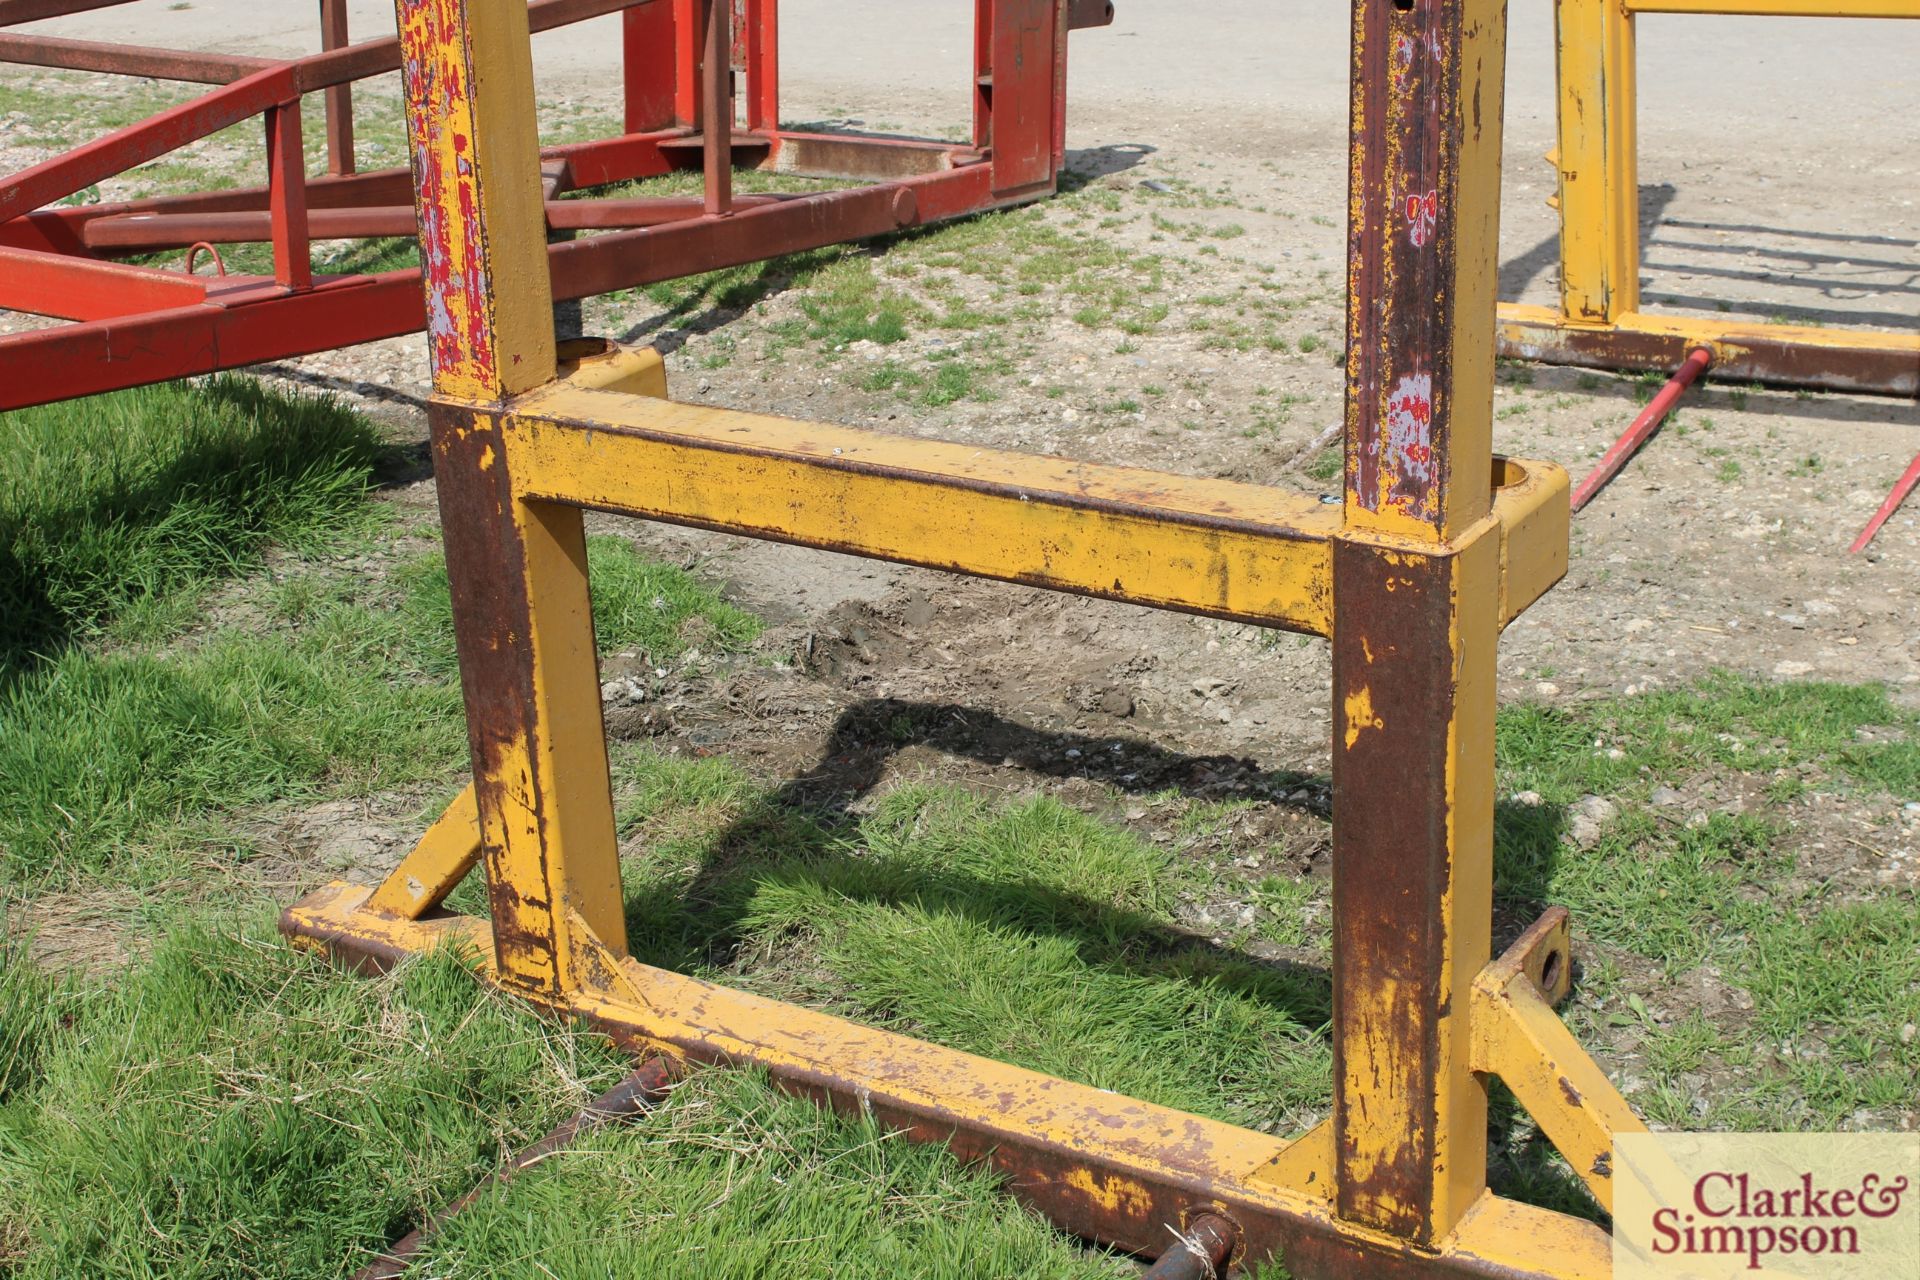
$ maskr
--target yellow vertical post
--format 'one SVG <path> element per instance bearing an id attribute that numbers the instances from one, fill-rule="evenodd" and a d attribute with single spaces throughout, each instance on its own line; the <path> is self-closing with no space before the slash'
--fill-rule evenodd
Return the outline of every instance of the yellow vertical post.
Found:
<path id="1" fill-rule="evenodd" d="M 1486 1097 L 1470 1066 L 1469 988 L 1490 955 L 1495 646 L 1498 634 L 1499 548 L 1492 508 L 1491 416 L 1505 36 L 1504 0 L 1354 0 L 1345 523 L 1334 544 L 1334 1091 L 1335 1201 L 1341 1216 L 1427 1244 L 1441 1239 L 1485 1188 Z"/>
<path id="2" fill-rule="evenodd" d="M 626 946 L 580 510 L 520 498 L 504 401 L 555 378 L 556 366 L 527 9 L 524 0 L 396 0 L 435 388 L 431 417 L 434 455 L 499 971 L 507 983 L 551 995 L 577 989 L 588 981 L 591 946 L 577 936 L 576 920 L 616 952 Z"/>
<path id="3" fill-rule="evenodd" d="M 1566 320 L 1607 325 L 1638 309 L 1639 243 L 1636 138 L 1635 18 L 1622 0 L 1558 0 L 1556 7 L 1558 103 L 1558 156 L 1561 229 L 1562 310 Z"/>

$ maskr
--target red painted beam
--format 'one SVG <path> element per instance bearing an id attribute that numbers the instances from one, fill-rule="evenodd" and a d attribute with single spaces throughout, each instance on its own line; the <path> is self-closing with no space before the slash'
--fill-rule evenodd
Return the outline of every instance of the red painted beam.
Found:
<path id="1" fill-rule="evenodd" d="M 197 83 L 225 85 L 280 64 L 278 60 L 244 55 L 191 52 L 116 43 L 81 40 L 30 34 L 0 34 L 0 62 Z"/>
<path id="2" fill-rule="evenodd" d="M 206 282 L 175 272 L 73 256 L 0 246 L 0 308 L 72 320 L 94 320 L 191 305 L 205 300 Z"/>
<path id="3" fill-rule="evenodd" d="M 201 213 L 139 214 L 92 219 L 80 229 L 87 249 L 126 252 L 181 248 L 194 243 L 224 244 L 266 242 L 272 238 L 272 217 L 264 210 Z M 692 197 L 554 200 L 547 203 L 547 225 L 554 230 L 621 229 L 656 226 L 702 217 L 703 200 Z M 307 214 L 309 237 L 318 240 L 416 236 L 416 212 L 411 206 L 391 205 L 333 209 L 310 209 Z M 737 196 L 734 207 L 744 209 L 808 198 L 792 194 Z"/>
<path id="4" fill-rule="evenodd" d="M 129 3 L 133 0 L 0 0 L 0 27 L 15 25 L 90 11 Z"/>
<path id="5" fill-rule="evenodd" d="M 1706 347 L 1697 347 L 1691 350 L 1680 368 L 1602 457 L 1601 461 L 1574 491 L 1571 500 L 1571 510 L 1577 513 L 1623 468 L 1626 462 L 1659 427 L 1685 392 L 1713 363 L 1713 353 Z"/>

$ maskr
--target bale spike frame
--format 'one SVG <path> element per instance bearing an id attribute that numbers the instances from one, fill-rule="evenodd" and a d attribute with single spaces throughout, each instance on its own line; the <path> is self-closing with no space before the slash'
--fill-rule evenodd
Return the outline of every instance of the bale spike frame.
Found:
<path id="1" fill-rule="evenodd" d="M 1561 305 L 1557 308 L 1504 302 L 1500 308 L 1499 351 L 1502 356 L 1596 368 L 1673 373 L 1695 347 L 1710 350 L 1715 377 L 1780 386 L 1920 396 L 1920 333 L 1734 322 L 1721 317 L 1658 314 L 1641 310 L 1637 147 L 1636 16 L 1641 13 L 1903 19 L 1920 19 L 1920 0 L 1555 0 L 1558 101 L 1558 145 L 1550 159 L 1557 169 L 1560 236 Z"/>
<path id="2" fill-rule="evenodd" d="M 345 0 L 320 0 L 323 52 L 290 60 L 198 53 L 4 31 L 19 24 L 123 4 L 131 0 L 0 0 L 0 61 L 216 85 L 207 93 L 0 180 L 0 307 L 71 322 L 0 337 L 0 366 L 33 374 L 0 379 L 0 410 L 261 363 L 421 331 L 428 326 L 418 270 L 316 274 L 311 241 L 417 235 L 409 170 L 355 171 L 351 84 L 402 68 L 403 43 L 393 36 L 349 45 Z M 548 247 L 553 295 L 562 301 L 779 256 L 1041 198 L 1054 192 L 1063 161 L 1067 32 L 1112 22 L 1107 0 L 976 0 L 972 139 L 962 143 L 783 129 L 779 122 L 778 0 L 531 0 L 526 21 L 534 32 L 619 12 L 624 17 L 624 135 L 539 151 L 544 217 L 527 234 L 564 237 Z M 65 204 L 100 183 L 255 116 L 263 117 L 268 180 L 265 186 L 91 204 Z M 705 171 L 701 198 L 561 199 L 570 193 L 686 169 Z M 730 176 L 735 165 L 862 184 L 814 193 L 734 196 Z M 310 178 L 304 170 L 301 99 L 324 93 L 328 173 Z M 272 275 L 226 274 L 216 244 L 271 243 Z M 185 257 L 179 270 L 127 263 L 115 258 L 175 250 Z M 220 275 L 193 274 L 194 251 L 210 249 Z M 705 130 L 705 120 L 731 119 L 732 130 Z"/>
<path id="3" fill-rule="evenodd" d="M 1568 479 L 1556 466 L 1491 454 L 1497 228 L 1505 38 L 1503 0 L 1354 0 L 1348 392 L 1343 506 L 1279 490 L 956 445 L 670 402 L 658 355 L 611 345 L 557 351 L 549 311 L 559 260 L 544 258 L 526 9 L 512 0 L 399 0 L 421 224 L 443 230 L 424 242 L 435 387 L 430 420 L 476 782 L 381 885 L 331 883 L 285 911 L 282 927 L 295 943 L 373 968 L 445 943 L 473 948 L 483 978 L 550 1010 L 585 1018 L 643 1055 L 763 1067 L 781 1086 L 992 1165 L 1014 1193 L 1073 1234 L 1153 1257 L 1183 1234 L 1230 1232 L 1232 1266 L 1278 1255 L 1301 1280 L 1451 1276 L 1596 1280 L 1610 1274 L 1609 1237 L 1596 1225 L 1494 1195 L 1486 1186 L 1488 1080 L 1503 1079 L 1604 1206 L 1612 1201 L 1611 1138 L 1643 1126 L 1552 1010 L 1569 985 L 1567 914 L 1553 908 L 1497 959 L 1492 956 L 1495 658 L 1500 631 L 1566 571 Z M 1332 1118 L 1295 1141 L 1245 1130 L 636 963 L 627 952 L 581 517 L 589 508 L 1329 637 L 1334 666 L 1334 1078 Z M 487 878 L 490 919 L 446 914 L 440 902 L 478 864 Z M 1409 192 L 1434 192 L 1434 222 L 1415 237 L 1399 213 Z"/>

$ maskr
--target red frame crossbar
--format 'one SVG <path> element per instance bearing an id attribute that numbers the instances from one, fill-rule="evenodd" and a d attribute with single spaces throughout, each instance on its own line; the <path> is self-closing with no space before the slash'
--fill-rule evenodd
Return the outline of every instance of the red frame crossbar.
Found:
<path id="1" fill-rule="evenodd" d="M 311 240 L 415 235 L 408 171 L 354 172 L 349 85 L 400 67 L 396 37 L 348 45 L 343 4 L 322 0 L 323 52 L 283 62 L 0 32 L 0 61 L 215 84 L 215 89 L 0 180 L 0 307 L 72 322 L 0 337 L 1 410 L 319 352 L 418 331 L 426 325 L 416 269 L 364 275 L 314 274 Z M 535 32 L 621 11 L 624 16 L 624 135 L 542 150 L 550 230 L 602 232 L 549 245 L 555 299 L 571 299 L 760 260 L 1040 198 L 1054 192 L 1064 159 L 1066 32 L 1112 21 L 1105 0 L 977 0 L 972 144 L 784 130 L 778 126 L 778 0 L 531 0 L 528 13 Z M 254 116 L 263 117 L 268 185 L 64 208 L 56 202 Z M 205 276 L 114 260 L 122 256 L 242 241 L 273 245 L 274 274 Z M 705 172 L 703 198 L 559 200 L 563 194 L 687 169 Z M 732 195 L 732 170 L 743 165 L 863 184 L 782 197 Z M 302 161 L 301 95 L 327 93 L 328 174 L 309 178 Z M 0 0 L 0 28 L 122 3 L 129 0 Z M 735 102 L 737 75 L 745 74 L 744 128 Z M 705 120 L 726 116 L 731 130 L 706 130 Z"/>

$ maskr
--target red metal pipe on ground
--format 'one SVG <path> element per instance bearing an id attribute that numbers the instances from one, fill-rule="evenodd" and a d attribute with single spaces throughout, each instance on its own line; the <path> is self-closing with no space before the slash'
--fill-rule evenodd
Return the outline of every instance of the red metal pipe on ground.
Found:
<path id="1" fill-rule="evenodd" d="M 1920 481 L 1920 456 L 1916 456 L 1902 475 L 1878 510 L 1850 547 L 1849 553 L 1859 553 L 1870 544 L 1881 528 Z"/>
<path id="2" fill-rule="evenodd" d="M 1622 469 L 1626 462 L 1662 424 L 1682 395 L 1713 363 L 1713 353 L 1708 347 L 1696 347 L 1689 351 L 1686 360 L 1655 397 L 1604 455 L 1599 463 L 1574 491 L 1571 500 L 1571 510 L 1577 513 Z"/>

